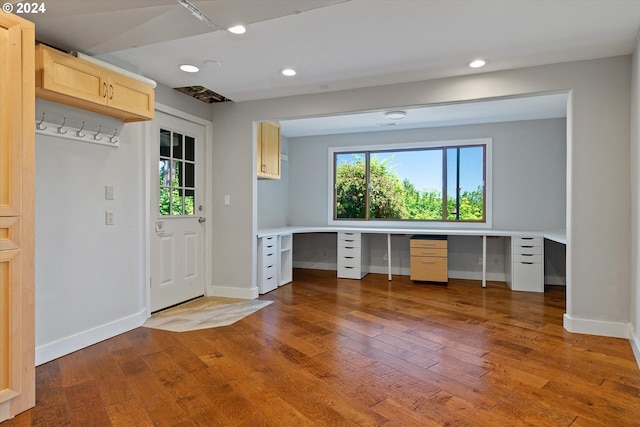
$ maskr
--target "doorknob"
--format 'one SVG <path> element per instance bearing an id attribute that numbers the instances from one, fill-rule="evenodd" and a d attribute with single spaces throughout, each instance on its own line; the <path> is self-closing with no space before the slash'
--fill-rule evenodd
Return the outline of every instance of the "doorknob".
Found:
<path id="1" fill-rule="evenodd" d="M 198 220 L 199 223 L 204 223 L 206 220 L 207 219 L 203 217 L 199 217 Z"/>

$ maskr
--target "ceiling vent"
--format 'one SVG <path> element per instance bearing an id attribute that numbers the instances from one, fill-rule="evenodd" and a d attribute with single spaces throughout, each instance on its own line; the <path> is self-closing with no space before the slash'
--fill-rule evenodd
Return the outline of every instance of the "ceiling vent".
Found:
<path id="1" fill-rule="evenodd" d="M 202 86 L 188 86 L 186 87 L 179 87 L 174 89 L 180 92 L 184 93 L 201 101 L 209 104 L 213 103 L 226 102 L 231 102 L 233 101 L 213 91 Z"/>

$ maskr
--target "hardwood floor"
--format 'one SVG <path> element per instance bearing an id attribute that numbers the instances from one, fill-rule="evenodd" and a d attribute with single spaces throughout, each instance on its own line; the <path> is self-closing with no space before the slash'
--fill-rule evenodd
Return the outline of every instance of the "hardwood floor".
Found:
<path id="1" fill-rule="evenodd" d="M 296 270 L 293 283 L 261 297 L 274 303 L 230 326 L 182 333 L 140 328 L 37 367 L 37 406 L 1 426 L 250 426 L 573 426 L 640 426 L 640 373 L 627 340 L 572 334 L 561 328 L 565 297 L 563 288 L 552 287 L 544 294 L 510 292 L 504 283 L 490 282 L 485 290 L 475 281 L 451 280 L 448 286 L 417 284 L 397 275 L 391 283 L 382 275 L 371 274 L 361 281 L 335 279 L 335 272 Z"/>

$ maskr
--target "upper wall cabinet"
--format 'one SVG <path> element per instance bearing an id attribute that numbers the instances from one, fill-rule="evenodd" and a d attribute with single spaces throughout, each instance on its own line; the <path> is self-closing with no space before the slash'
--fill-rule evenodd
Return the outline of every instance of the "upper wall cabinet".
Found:
<path id="1" fill-rule="evenodd" d="M 36 49 L 36 97 L 114 117 L 127 122 L 149 120 L 153 119 L 154 111 L 154 90 L 148 85 L 118 73 L 41 44 L 37 44 Z"/>
<path id="2" fill-rule="evenodd" d="M 257 174 L 258 178 L 275 179 L 280 179 L 280 168 L 281 164 L 280 153 L 280 124 L 277 122 L 259 122 L 257 128 Z"/>

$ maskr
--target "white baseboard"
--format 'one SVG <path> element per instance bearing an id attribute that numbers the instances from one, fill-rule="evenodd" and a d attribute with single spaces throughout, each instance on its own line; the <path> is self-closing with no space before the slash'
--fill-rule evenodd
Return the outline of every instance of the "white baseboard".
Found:
<path id="1" fill-rule="evenodd" d="M 630 338 L 629 338 L 632 349 L 637 363 L 639 368 L 640 368 L 640 337 L 638 334 L 640 331 L 635 331 L 633 327 L 634 326 L 630 326 Z"/>
<path id="2" fill-rule="evenodd" d="M 299 261 L 298 261 L 293 261 L 293 268 L 309 269 L 326 270 L 330 270 L 337 271 L 337 267 L 336 263 L 324 262 Z"/>
<path id="3" fill-rule="evenodd" d="M 147 310 L 145 308 L 133 314 L 73 335 L 59 339 L 50 343 L 36 346 L 35 353 L 35 361 L 37 366 L 107 339 L 136 328 L 144 324 L 147 318 Z"/>
<path id="4" fill-rule="evenodd" d="M 248 288 L 241 288 L 226 286 L 210 286 L 207 295 L 210 296 L 215 296 L 232 298 L 249 299 L 255 299 L 259 297 L 258 287 Z"/>
<path id="5" fill-rule="evenodd" d="M 544 278 L 544 283 L 547 285 L 555 285 L 566 286 L 566 278 L 554 275 L 545 275 Z"/>
<path id="6" fill-rule="evenodd" d="M 448 277 L 453 279 L 476 280 L 482 280 L 482 272 L 456 271 L 448 270 Z M 506 281 L 506 277 L 504 273 L 488 272 L 487 273 L 486 277 L 488 281 L 499 281 L 504 282 Z"/>
<path id="7" fill-rule="evenodd" d="M 565 313 L 563 319 L 564 328 L 571 333 L 577 333 L 629 339 L 631 336 L 631 324 L 627 323 L 574 318 Z"/>

